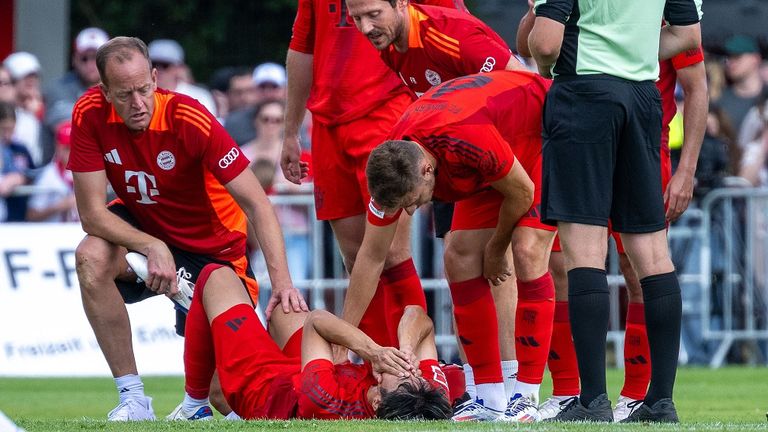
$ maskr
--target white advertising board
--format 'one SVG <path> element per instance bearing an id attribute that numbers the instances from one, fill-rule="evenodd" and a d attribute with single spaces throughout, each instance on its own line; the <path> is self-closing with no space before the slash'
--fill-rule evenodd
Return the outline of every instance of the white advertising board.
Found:
<path id="1" fill-rule="evenodd" d="M 1 223 L 0 228 L 0 376 L 111 376 L 110 372 L 83 310 L 75 268 L 74 250 L 84 235 L 79 224 L 17 224 Z M 163 295 L 128 306 L 133 336 L 133 346 L 139 372 L 143 375 L 183 375 L 183 339 L 175 334 L 175 315 L 172 302 Z"/>

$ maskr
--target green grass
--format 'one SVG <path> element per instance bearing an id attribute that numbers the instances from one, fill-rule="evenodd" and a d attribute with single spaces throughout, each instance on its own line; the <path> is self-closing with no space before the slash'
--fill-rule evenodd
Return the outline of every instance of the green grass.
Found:
<path id="1" fill-rule="evenodd" d="M 730 430 L 750 431 L 755 430 L 768 431 L 766 416 L 768 409 L 768 368 L 727 368 L 716 370 L 693 368 L 684 368 L 679 371 L 676 389 L 676 401 L 682 424 L 677 426 L 664 426 L 588 425 L 559 425 L 539 424 L 530 426 L 482 424 L 468 424 L 366 421 L 356 422 L 291 421 L 287 422 L 234 422 L 218 421 L 207 423 L 153 422 L 122 424 L 110 424 L 103 420 L 107 412 L 116 405 L 117 397 L 112 379 L 100 378 L 41 379 L 33 378 L 0 378 L 0 408 L 20 425 L 30 431 L 143 431 L 222 430 L 360 431 L 371 432 L 463 430 L 495 431 L 524 430 L 548 431 L 657 430 L 705 430 L 709 431 Z M 183 379 L 179 377 L 144 377 L 146 392 L 152 396 L 155 412 L 159 416 L 169 413 L 181 399 L 183 392 Z M 610 396 L 615 402 L 623 377 L 623 371 L 610 370 L 608 378 Z M 551 391 L 547 377 L 541 392 L 543 398 Z"/>

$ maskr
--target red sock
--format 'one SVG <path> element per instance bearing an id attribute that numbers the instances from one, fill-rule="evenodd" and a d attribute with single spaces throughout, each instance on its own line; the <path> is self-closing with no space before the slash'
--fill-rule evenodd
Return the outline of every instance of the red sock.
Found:
<path id="1" fill-rule="evenodd" d="M 385 295 L 386 324 L 390 341 L 398 341 L 397 332 L 398 326 L 405 307 L 409 305 L 414 305 L 421 306 L 426 312 L 426 300 L 422 286 L 412 259 L 409 258 L 401 263 L 383 271 L 380 279 Z M 400 346 L 397 343 L 392 346 Z"/>
<path id="2" fill-rule="evenodd" d="M 474 279 L 449 284 L 452 298 L 459 337 L 474 374 L 475 384 L 498 383 L 503 382 L 500 356 L 498 326 L 495 307 L 489 283 L 482 276 Z"/>
<path id="3" fill-rule="evenodd" d="M 633 399 L 640 400 L 645 398 L 651 376 L 651 370 L 650 351 L 646 329 L 643 303 L 629 303 L 627 312 L 625 338 L 624 346 L 625 376 L 624 385 L 620 394 Z"/>
<path id="4" fill-rule="evenodd" d="M 555 304 L 554 299 L 554 283 L 549 271 L 542 276 L 532 281 L 517 281 L 518 291 L 518 302 L 515 319 L 515 345 L 519 366 L 517 380 L 529 384 L 541 384 L 549 352 L 553 328 L 553 320 Z"/>
<path id="5" fill-rule="evenodd" d="M 553 385 L 553 396 L 572 396 L 580 394 L 580 387 L 578 365 L 572 338 L 567 301 L 562 301 L 555 304 L 554 324 L 548 361 L 548 366 L 552 377 Z"/>
<path id="6" fill-rule="evenodd" d="M 190 336 L 185 338 L 184 346 L 185 390 L 192 398 L 203 399 L 209 397 L 210 384 L 215 368 L 214 344 L 209 323 L 202 300 L 204 286 L 212 271 L 222 266 L 219 265 L 207 265 L 200 273 L 195 284 L 195 293 L 186 320 L 185 334 Z"/>
<path id="7" fill-rule="evenodd" d="M 390 341 L 387 330 L 385 308 L 385 299 L 384 282 L 380 279 L 376 292 L 358 325 L 358 328 L 375 341 L 378 344 L 382 346 L 394 346 Z"/>

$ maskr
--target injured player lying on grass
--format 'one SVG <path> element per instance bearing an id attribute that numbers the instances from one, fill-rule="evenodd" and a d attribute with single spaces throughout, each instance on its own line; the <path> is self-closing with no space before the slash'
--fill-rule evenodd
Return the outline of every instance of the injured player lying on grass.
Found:
<path id="1" fill-rule="evenodd" d="M 377 418 L 402 420 L 417 419 L 448 419 L 452 413 L 445 376 L 438 364 L 432 322 L 420 306 L 407 306 L 398 328 L 399 349 L 379 346 L 357 328 L 325 311 L 317 310 L 310 313 L 285 313 L 278 308 L 272 313 L 268 332 L 264 329 L 242 284 L 235 274 L 226 267 L 213 264 L 204 268 L 200 274 L 187 320 L 185 343 L 185 400 L 169 417 L 173 419 L 211 419 L 213 414 L 207 402 L 212 375 L 217 371 L 225 398 L 236 414 L 245 419 L 287 419 L 291 418 L 346 419 Z M 366 361 L 364 365 L 332 363 L 332 343 L 347 347 Z"/>

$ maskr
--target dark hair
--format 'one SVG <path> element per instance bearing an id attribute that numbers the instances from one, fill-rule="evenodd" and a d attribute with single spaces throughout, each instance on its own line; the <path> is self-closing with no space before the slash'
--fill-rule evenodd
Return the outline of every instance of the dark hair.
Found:
<path id="1" fill-rule="evenodd" d="M 419 162 L 424 157 L 417 144 L 409 141 L 391 140 L 381 144 L 372 151 L 367 162 L 366 173 L 369 192 L 374 201 L 385 208 L 392 209 L 399 206 L 401 199 L 415 188 L 420 181 L 419 172 Z"/>
<path id="2" fill-rule="evenodd" d="M 133 58 L 133 55 L 137 53 L 146 59 L 148 67 L 151 71 L 151 62 L 149 58 L 148 49 L 145 43 L 140 38 L 120 36 L 108 41 L 99 48 L 96 53 L 96 62 L 100 77 L 103 84 L 108 86 L 105 71 L 107 62 L 110 58 L 114 58 L 119 63 L 123 63 L 128 61 Z"/>
<path id="3" fill-rule="evenodd" d="M 394 391 L 388 392 L 382 390 L 382 400 L 376 412 L 376 416 L 381 419 L 392 420 L 442 420 L 449 419 L 452 415 L 452 408 L 443 390 L 434 387 L 426 381 L 422 379 L 417 382 L 405 382 L 399 385 Z"/>

